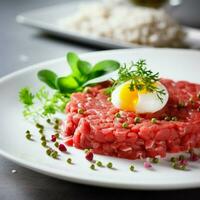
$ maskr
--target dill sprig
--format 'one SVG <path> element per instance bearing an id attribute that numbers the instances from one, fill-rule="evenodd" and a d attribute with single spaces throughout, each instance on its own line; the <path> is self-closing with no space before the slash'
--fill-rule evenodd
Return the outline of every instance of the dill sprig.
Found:
<path id="1" fill-rule="evenodd" d="M 140 91 L 145 90 L 152 93 L 155 92 L 160 101 L 163 102 L 163 96 L 166 94 L 164 90 L 157 87 L 156 84 L 160 79 L 159 78 L 159 73 L 154 73 L 150 70 L 147 67 L 145 60 L 140 60 L 135 63 L 133 62 L 132 61 L 130 65 L 125 64 L 120 66 L 118 73 L 118 79 L 114 81 L 114 82 L 113 86 L 109 89 L 109 92 L 113 91 L 116 86 L 127 81 L 130 81 L 130 85 L 129 89 L 132 91 L 136 90 Z"/>

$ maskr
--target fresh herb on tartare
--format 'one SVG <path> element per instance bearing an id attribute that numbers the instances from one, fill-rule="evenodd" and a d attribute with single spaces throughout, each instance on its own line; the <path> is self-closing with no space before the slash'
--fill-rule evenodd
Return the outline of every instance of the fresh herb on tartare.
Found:
<path id="1" fill-rule="evenodd" d="M 50 70 L 45 69 L 38 72 L 38 79 L 48 85 L 52 89 L 56 91 L 52 94 L 43 86 L 39 91 L 34 94 L 31 92 L 30 88 L 26 87 L 21 89 L 19 93 L 20 102 L 24 105 L 24 109 L 23 113 L 26 118 L 32 116 L 36 121 L 38 117 L 48 117 L 58 112 L 63 112 L 68 101 L 69 101 L 71 94 L 82 91 L 89 85 L 91 84 L 91 80 L 112 72 L 118 69 L 120 65 L 118 61 L 110 60 L 103 60 L 93 65 L 87 61 L 80 59 L 77 54 L 73 53 L 74 52 L 69 52 L 66 57 L 69 65 L 71 69 L 71 74 L 64 76 L 59 76 L 54 72 Z M 39 101 L 40 106 L 34 106 L 38 104 Z M 96 80 L 95 83 L 99 83 Z"/>

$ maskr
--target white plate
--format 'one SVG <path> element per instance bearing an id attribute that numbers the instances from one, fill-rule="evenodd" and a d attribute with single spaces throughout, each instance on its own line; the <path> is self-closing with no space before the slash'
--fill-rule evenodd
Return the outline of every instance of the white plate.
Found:
<path id="1" fill-rule="evenodd" d="M 117 170 L 113 170 L 106 168 L 99 168 L 95 172 L 89 168 L 90 164 L 84 157 L 84 152 L 73 148 L 69 148 L 70 155 L 66 154 L 62 154 L 59 160 L 55 160 L 49 157 L 45 154 L 45 150 L 41 147 L 40 142 L 39 135 L 32 124 L 24 120 L 22 116 L 22 108 L 18 100 L 18 92 L 22 87 L 27 86 L 37 89 L 43 85 L 37 79 L 36 75 L 38 70 L 45 68 L 54 70 L 61 74 L 69 72 L 69 68 L 66 65 L 65 59 L 61 58 L 32 66 L 23 70 L 19 71 L 0 79 L 0 95 L 1 93 L 0 104 L 1 117 L 0 124 L 1 129 L 0 150 L 0 154 L 13 161 L 33 170 L 58 178 L 80 183 L 107 187 L 133 189 L 152 189 L 156 190 L 163 189 L 191 188 L 200 186 L 200 162 L 196 162 L 192 163 L 189 171 L 178 171 L 171 168 L 167 160 L 162 161 L 159 165 L 154 165 L 153 170 L 144 169 L 142 161 L 133 161 L 97 155 L 94 157 L 105 163 L 112 161 Z M 199 62 L 200 64 L 200 52 L 196 51 L 161 49 L 137 49 L 133 50 L 122 50 L 95 52 L 81 55 L 81 57 L 95 63 L 97 60 L 110 58 L 125 62 L 142 58 L 146 59 L 152 70 L 156 72 L 159 71 L 162 77 L 171 78 L 177 80 L 186 80 L 200 83 L 199 75 L 200 71 Z M 35 141 L 31 142 L 25 139 L 25 130 L 30 129 L 33 134 Z M 137 173 L 130 172 L 129 166 L 132 162 L 136 165 Z M 69 165 L 64 161 L 70 156 L 73 160 L 75 165 Z"/>
<path id="2" fill-rule="evenodd" d="M 39 9 L 23 13 L 17 16 L 17 22 L 22 24 L 41 29 L 42 30 L 63 38 L 65 38 L 87 44 L 109 48 L 126 48 L 141 47 L 143 46 L 131 43 L 121 42 L 107 38 L 103 37 L 96 37 L 83 35 L 78 32 L 73 32 L 66 28 L 61 27 L 58 22 L 59 20 L 77 12 L 79 5 L 84 0 L 80 0 L 76 1 L 69 1 L 68 3 Z M 192 48 L 200 48 L 200 30 L 191 28 L 185 27 L 185 30 L 188 35 L 186 39 L 186 43 Z M 88 0 L 86 1 L 83 2 L 85 3 L 93 1 L 94 0 Z"/>

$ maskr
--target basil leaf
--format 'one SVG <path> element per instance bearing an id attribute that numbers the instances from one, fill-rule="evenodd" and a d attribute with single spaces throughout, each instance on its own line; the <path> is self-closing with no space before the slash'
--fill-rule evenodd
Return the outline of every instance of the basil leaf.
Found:
<path id="1" fill-rule="evenodd" d="M 79 60 L 77 64 L 78 68 L 82 75 L 88 75 L 90 73 L 92 66 L 89 62 L 83 60 Z"/>
<path id="2" fill-rule="evenodd" d="M 56 81 L 56 85 L 58 89 L 59 89 L 61 93 L 71 93 L 75 91 L 79 86 L 78 82 L 76 80 L 72 75 L 67 75 L 69 76 L 61 77 L 57 78 Z"/>
<path id="3" fill-rule="evenodd" d="M 52 72 L 54 71 L 46 70 L 40 70 L 37 74 L 37 75 L 39 79 L 40 80 L 45 83 L 50 87 L 54 89 L 57 89 L 55 82 L 56 82 L 57 77 L 56 73 Z"/>
<path id="4" fill-rule="evenodd" d="M 92 69 L 90 75 L 89 74 L 89 79 L 92 79 L 103 75 L 114 71 L 118 69 L 120 66 L 119 62 L 112 60 L 103 60 L 105 61 L 101 61 L 96 64 L 95 65 Z"/>
<path id="5" fill-rule="evenodd" d="M 89 74 L 89 80 L 102 76 L 105 74 L 106 74 L 106 72 L 102 70 L 103 71 L 96 71 Z"/>
<path id="6" fill-rule="evenodd" d="M 67 61 L 72 71 L 74 77 L 79 78 L 80 76 L 81 75 L 77 65 L 78 65 L 79 58 L 78 55 L 72 52 L 69 52 L 67 55 Z"/>

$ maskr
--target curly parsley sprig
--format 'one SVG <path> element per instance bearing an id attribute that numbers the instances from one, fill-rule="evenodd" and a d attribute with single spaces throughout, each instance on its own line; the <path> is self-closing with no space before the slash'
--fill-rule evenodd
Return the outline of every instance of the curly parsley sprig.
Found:
<path id="1" fill-rule="evenodd" d="M 130 85 L 129 89 L 132 91 L 136 90 L 140 91 L 145 90 L 149 92 L 156 92 L 156 94 L 160 101 L 163 102 L 163 97 L 165 94 L 165 90 L 161 89 L 156 86 L 156 83 L 160 80 L 159 77 L 159 73 L 154 73 L 150 70 L 147 67 L 145 60 L 139 60 L 137 63 L 131 62 L 131 64 L 127 65 L 128 64 L 121 65 L 118 72 L 118 79 L 113 81 L 114 83 L 112 87 L 107 89 L 107 91 L 105 92 L 111 93 L 117 85 L 119 85 L 127 81 L 130 81 Z"/>
<path id="2" fill-rule="evenodd" d="M 69 101 L 69 97 L 62 94 L 58 92 L 54 92 L 53 94 L 50 94 L 48 90 L 47 91 L 45 87 L 40 88 L 34 95 L 31 91 L 30 88 L 25 87 L 20 90 L 19 95 L 19 99 L 22 104 L 24 105 L 23 114 L 25 118 L 30 118 L 30 117 L 35 121 L 36 120 L 37 122 L 38 118 L 39 117 L 43 118 L 45 117 L 49 117 L 57 113 L 58 112 L 63 112 L 68 101 Z"/>

